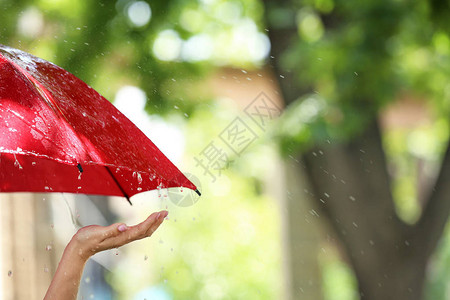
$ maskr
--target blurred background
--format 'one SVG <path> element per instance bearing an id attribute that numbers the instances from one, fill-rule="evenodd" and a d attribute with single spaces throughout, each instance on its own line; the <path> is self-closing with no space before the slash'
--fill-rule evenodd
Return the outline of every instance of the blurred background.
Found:
<path id="1" fill-rule="evenodd" d="M 447 1 L 359 0 L 328 0 L 280 1 L 238 0 L 138 1 L 0 0 L 0 43 L 29 52 L 65 68 L 92 86 L 131 119 L 182 170 L 200 186 L 203 196 L 197 199 L 188 191 L 152 191 L 132 197 L 133 207 L 121 198 L 64 194 L 0 194 L 0 299 L 38 299 L 44 296 L 66 244 L 80 226 L 118 222 L 138 223 L 155 210 L 169 209 L 169 218 L 152 238 L 94 256 L 86 266 L 78 299 L 210 299 L 313 299 L 336 300 L 381 299 L 450 299 L 450 229 L 447 223 L 450 207 L 450 155 L 448 151 L 450 95 L 450 37 Z"/>

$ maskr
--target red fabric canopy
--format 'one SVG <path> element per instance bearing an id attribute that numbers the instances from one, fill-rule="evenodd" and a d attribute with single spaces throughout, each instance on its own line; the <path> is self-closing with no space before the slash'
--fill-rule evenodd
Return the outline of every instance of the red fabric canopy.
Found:
<path id="1" fill-rule="evenodd" d="M 0 192 L 66 192 L 130 197 L 138 193 L 158 188 L 183 187 L 196 190 L 196 186 L 186 178 L 140 130 L 108 101 L 93 89 L 70 73 L 51 63 L 16 49 L 0 45 Z"/>

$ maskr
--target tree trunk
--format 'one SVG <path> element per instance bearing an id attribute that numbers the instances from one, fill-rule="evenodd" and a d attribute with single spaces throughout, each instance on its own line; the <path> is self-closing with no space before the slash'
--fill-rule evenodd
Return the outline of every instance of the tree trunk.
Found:
<path id="1" fill-rule="evenodd" d="M 421 299 L 426 272 L 426 265 L 442 234 L 450 211 L 450 185 L 445 183 L 450 180 L 450 149 L 448 148 L 442 164 L 441 170 L 433 189 L 425 201 L 424 209 L 419 221 L 413 225 L 407 225 L 398 218 L 392 197 L 380 131 L 376 120 L 377 116 L 373 112 L 371 125 L 361 131 L 359 136 L 348 137 L 347 141 L 329 141 L 317 146 L 301 156 L 298 167 L 305 171 L 309 178 L 314 200 L 321 206 L 321 215 L 325 217 L 342 243 L 345 254 L 357 277 L 361 299 L 379 300 L 394 299 Z M 287 0 L 264 0 L 268 32 L 271 43 L 271 63 L 276 76 L 283 75 L 279 83 L 282 94 L 287 106 L 309 91 L 299 88 L 299 79 L 286 63 L 282 68 L 283 53 L 298 39 L 297 25 L 294 16 L 278 23 L 272 21 L 274 15 L 282 11 L 289 18 L 289 11 L 296 13 L 294 2 Z M 364 105 L 371 105 L 371 101 L 366 101 Z M 358 96 L 355 88 L 355 98 Z"/>
<path id="2" fill-rule="evenodd" d="M 379 129 L 375 121 L 371 126 L 361 135 L 348 142 L 336 143 L 327 143 L 304 154 L 302 158 L 313 189 L 315 199 L 320 205 L 322 213 L 326 216 L 344 246 L 348 259 L 354 270 L 358 280 L 361 299 L 421 299 L 423 290 L 427 262 L 439 238 L 430 238 L 430 236 L 442 233 L 442 228 L 435 228 L 435 233 L 426 235 L 421 227 L 406 225 L 397 217 L 391 194 Z M 435 190 L 440 192 L 448 172 L 446 167 L 441 173 Z M 448 214 L 448 200 L 441 198 L 444 224 Z M 423 218 L 430 214 L 423 213 Z M 422 218 L 420 223 L 427 223 Z M 448 159 L 444 160 L 446 166 Z M 436 213 L 435 218 L 440 219 Z"/>

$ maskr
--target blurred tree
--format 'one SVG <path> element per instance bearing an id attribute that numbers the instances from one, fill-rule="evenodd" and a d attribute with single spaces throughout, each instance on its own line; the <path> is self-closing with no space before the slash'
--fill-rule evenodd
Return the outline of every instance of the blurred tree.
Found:
<path id="1" fill-rule="evenodd" d="M 443 80 L 449 73 L 449 35 L 445 26 L 448 18 L 447 1 L 353 1 L 329 0 L 283 1 L 265 0 L 267 21 L 272 48 L 272 64 L 279 80 L 285 101 L 289 104 L 285 118 L 286 125 L 281 125 L 280 137 L 283 152 L 291 153 L 297 149 L 307 146 L 300 156 L 299 168 L 307 173 L 313 192 L 312 198 L 318 204 L 340 240 L 357 278 L 361 299 L 422 299 L 427 264 L 443 232 L 450 211 L 449 186 L 446 182 L 450 179 L 450 149 L 445 151 L 436 181 L 422 205 L 420 218 L 414 223 L 400 217 L 391 190 L 392 182 L 383 145 L 384 139 L 379 123 L 380 110 L 387 104 L 407 94 L 425 99 L 424 107 L 433 104 L 437 115 L 436 120 L 444 123 L 441 145 L 448 139 L 448 93 L 443 91 L 449 85 Z M 442 156 L 443 147 L 436 150 Z"/>

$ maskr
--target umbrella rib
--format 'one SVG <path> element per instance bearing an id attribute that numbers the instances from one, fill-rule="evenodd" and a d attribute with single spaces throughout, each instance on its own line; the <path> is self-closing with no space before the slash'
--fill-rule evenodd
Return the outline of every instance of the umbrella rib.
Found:
<path id="1" fill-rule="evenodd" d="M 124 190 L 117 180 L 116 178 L 112 173 L 108 166 L 105 166 L 105 167 L 107 171 L 114 181 L 124 196 L 130 204 L 131 206 L 132 204 L 132 202 L 131 202 L 129 197 L 127 193 Z"/>

